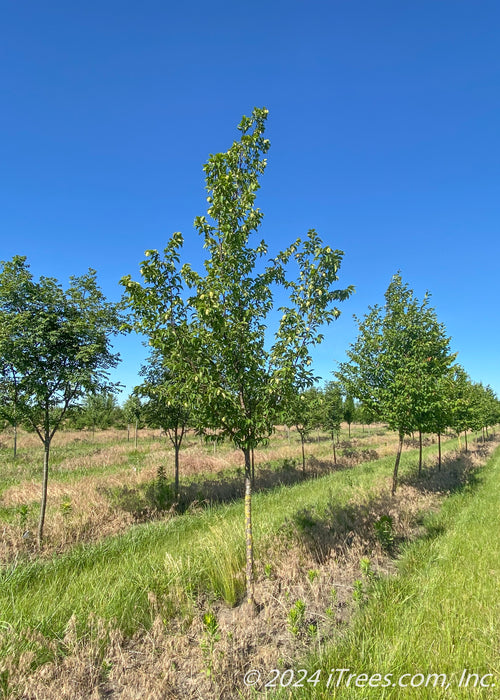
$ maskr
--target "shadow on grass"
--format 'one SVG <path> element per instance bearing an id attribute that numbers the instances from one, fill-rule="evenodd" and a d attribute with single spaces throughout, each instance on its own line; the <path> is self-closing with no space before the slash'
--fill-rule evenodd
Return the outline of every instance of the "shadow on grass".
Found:
<path id="1" fill-rule="evenodd" d="M 164 469 L 159 466 L 157 478 L 153 481 L 133 487 L 125 486 L 109 488 L 105 487 L 100 489 L 114 507 L 132 514 L 137 522 L 161 517 L 166 513 L 182 513 L 211 505 L 231 502 L 242 498 L 244 494 L 244 471 L 240 468 L 228 474 L 221 472 L 217 476 L 186 484 L 181 484 L 179 497 L 175 498 L 173 483 L 166 479 Z M 358 456 L 350 454 L 336 464 L 329 460 L 319 460 L 312 456 L 308 457 L 306 471 L 303 472 L 301 463 L 295 459 L 285 459 L 276 464 L 263 463 L 256 468 L 253 489 L 253 493 L 271 490 L 282 485 L 290 486 L 311 479 L 315 479 L 330 473 L 350 469 L 360 461 L 366 460 L 367 456 L 360 452 Z"/>
<path id="2" fill-rule="evenodd" d="M 451 493 L 462 489 L 466 484 L 473 485 L 479 478 L 477 470 L 478 460 L 484 460 L 489 452 L 486 444 L 480 443 L 475 445 L 472 451 L 443 455 L 441 469 L 436 465 L 423 467 L 421 475 L 414 471 L 401 477 L 399 481 L 400 485 L 408 485 L 427 492 L 438 493 Z"/>
<path id="3" fill-rule="evenodd" d="M 475 488 L 481 480 L 481 474 L 477 467 L 480 460 L 487 456 L 487 446 L 480 444 L 474 446 L 473 452 L 448 455 L 443 461 L 441 472 L 435 468 L 426 470 L 421 476 L 411 474 L 400 481 L 400 485 L 395 495 L 391 494 L 389 488 L 366 499 L 339 506 L 331 496 L 327 505 L 321 508 L 311 507 L 300 509 L 282 527 L 286 538 L 302 545 L 318 564 L 322 564 L 330 557 L 341 559 L 352 558 L 353 549 L 358 557 L 371 556 L 376 551 L 393 559 L 398 556 L 404 544 L 418 537 L 434 539 L 445 532 L 444 524 L 427 516 L 436 512 L 440 499 L 466 488 Z"/>

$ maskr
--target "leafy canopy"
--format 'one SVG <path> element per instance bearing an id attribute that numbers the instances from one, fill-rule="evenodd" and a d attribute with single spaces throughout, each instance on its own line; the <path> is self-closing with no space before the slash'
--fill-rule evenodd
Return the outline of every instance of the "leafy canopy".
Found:
<path id="1" fill-rule="evenodd" d="M 16 414 L 33 428 L 45 442 L 52 437 L 69 407 L 76 404 L 83 395 L 94 392 L 113 390 L 114 386 L 109 380 L 109 370 L 118 364 L 119 356 L 111 352 L 110 335 L 117 332 L 122 321 L 119 306 L 106 302 L 97 284 L 94 269 L 80 277 L 71 277 L 70 287 L 65 292 L 56 279 L 44 277 L 34 281 L 24 256 L 15 256 L 11 261 L 1 262 L 0 279 L 0 389 L 4 404 L 15 403 Z"/>
<path id="2" fill-rule="evenodd" d="M 424 428 L 433 422 L 432 413 L 437 406 L 438 397 L 437 390 L 443 377 L 449 375 L 451 366 L 457 355 L 450 352 L 450 338 L 446 336 L 444 326 L 438 322 L 434 309 L 429 306 L 429 294 L 420 302 L 414 297 L 413 292 L 397 273 L 393 277 L 385 295 L 386 302 L 384 308 L 378 306 L 370 307 L 369 312 L 359 322 L 359 333 L 357 339 L 347 352 L 349 362 L 341 364 L 337 375 L 347 393 L 361 400 L 370 413 L 377 415 L 402 435 L 411 433 L 415 429 Z"/>
<path id="3" fill-rule="evenodd" d="M 205 166 L 208 212 L 194 221 L 207 252 L 203 273 L 196 271 L 188 264 L 179 264 L 183 238 L 180 233 L 174 233 L 161 256 L 155 249 L 146 252 L 147 259 L 141 265 L 142 282 L 135 282 L 129 276 L 122 279 L 128 300 L 135 314 L 135 327 L 149 336 L 151 345 L 163 354 L 172 374 L 181 376 L 199 421 L 205 429 L 216 429 L 244 450 L 249 450 L 271 433 L 278 407 L 293 388 L 304 388 L 312 383 L 310 347 L 322 340 L 320 327 L 340 315 L 336 303 L 347 298 L 353 289 L 332 289 L 344 253 L 324 245 L 314 230 L 309 231 L 305 240 L 297 240 L 273 259 L 265 261 L 268 251 L 264 240 L 253 247 L 249 241 L 262 221 L 262 212 L 254 205 L 260 177 L 264 171 L 269 142 L 264 136 L 267 109 L 254 109 L 251 117 L 243 117 L 239 127 L 241 135 L 228 151 L 210 156 Z M 274 292 L 278 285 L 288 291 L 289 303 L 281 308 L 281 319 L 271 347 L 267 347 L 265 336 L 268 318 L 274 307 Z M 297 267 L 295 279 L 288 276 L 291 262 Z"/>

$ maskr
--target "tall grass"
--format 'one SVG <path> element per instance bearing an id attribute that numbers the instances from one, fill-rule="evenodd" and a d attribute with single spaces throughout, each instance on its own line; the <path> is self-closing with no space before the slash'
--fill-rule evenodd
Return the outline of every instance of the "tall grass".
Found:
<path id="1" fill-rule="evenodd" d="M 200 592 L 234 603 L 241 597 L 243 586 L 241 574 L 244 560 L 243 504 L 238 502 L 174 518 L 167 522 L 157 522 L 133 527 L 125 534 L 103 540 L 96 544 L 78 546 L 66 554 L 48 561 L 35 561 L 5 568 L 0 573 L 0 627 L 9 632 L 0 632 L 0 653 L 19 653 L 23 647 L 23 630 L 36 629 L 48 638 L 62 640 L 70 619 L 75 619 L 83 635 L 91 615 L 113 622 L 127 634 L 150 626 L 159 606 L 166 623 L 170 615 L 180 612 L 178 607 Z M 387 457 L 374 462 L 362 464 L 351 470 L 335 472 L 320 479 L 307 481 L 292 487 L 281 487 L 269 493 L 259 493 L 254 496 L 255 525 L 254 529 L 256 556 L 262 558 L 272 545 L 284 522 L 305 509 L 341 508 L 358 492 L 367 495 L 380 487 L 381 480 L 387 481 L 394 458 Z M 403 475 L 415 469 L 415 453 L 409 452 L 403 455 L 401 470 Z M 431 455 L 436 448 L 427 448 L 427 453 Z M 451 440 L 446 449 L 454 447 Z M 158 602 L 153 607 L 152 598 Z"/>
<path id="2" fill-rule="evenodd" d="M 467 697 L 498 698 L 500 690 L 500 564 L 500 447 L 490 459 L 475 481 L 446 500 L 441 510 L 426 520 L 427 537 L 410 544 L 399 565 L 399 575 L 374 584 L 369 601 L 359 612 L 349 632 L 319 656 L 309 660 L 307 665 L 311 671 L 321 668 L 325 682 L 332 669 L 346 668 L 357 674 L 391 674 L 396 687 L 356 687 L 333 683 L 329 689 L 319 685 L 312 689 L 296 690 L 293 697 L 310 698 L 432 698 Z M 408 683 L 414 674 L 437 674 L 447 674 L 448 689 L 441 687 L 441 678 L 436 687 L 420 685 L 415 688 L 398 688 L 398 677 L 409 674 L 403 682 Z M 473 675 L 467 688 L 458 684 L 465 669 L 467 674 L 477 674 L 489 687 L 478 687 L 478 680 Z M 422 683 L 419 676 L 414 683 Z"/>

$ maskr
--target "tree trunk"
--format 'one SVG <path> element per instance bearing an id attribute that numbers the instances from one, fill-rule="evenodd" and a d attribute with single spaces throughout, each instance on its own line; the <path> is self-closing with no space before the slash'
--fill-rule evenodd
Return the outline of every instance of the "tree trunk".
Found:
<path id="1" fill-rule="evenodd" d="M 136 418 L 135 425 L 135 449 L 137 449 L 138 445 L 138 421 Z"/>
<path id="2" fill-rule="evenodd" d="M 419 476 L 421 476 L 422 468 L 422 432 L 423 431 L 419 430 L 419 465 L 418 472 Z"/>
<path id="3" fill-rule="evenodd" d="M 128 422 L 127 427 L 127 442 L 131 441 L 130 440 L 130 425 Z"/>
<path id="4" fill-rule="evenodd" d="M 401 432 L 399 435 L 399 441 L 398 450 L 395 463 L 393 475 L 392 494 L 394 496 L 396 492 L 398 476 L 398 473 L 401 455 L 403 444 L 404 436 Z"/>
<path id="5" fill-rule="evenodd" d="M 348 423 L 348 435 L 350 441 L 351 438 L 351 423 Z"/>
<path id="6" fill-rule="evenodd" d="M 467 434 L 467 430 L 464 431 L 465 441 L 465 451 L 467 454 L 468 450 L 468 443 Z"/>
<path id="7" fill-rule="evenodd" d="M 333 430 L 332 433 L 332 441 L 333 453 L 334 463 L 336 466 L 337 462 L 336 455 L 335 438 Z"/>
<path id="8" fill-rule="evenodd" d="M 42 543 L 44 523 L 46 510 L 47 498 L 48 473 L 49 467 L 50 438 L 46 433 L 44 441 L 44 454 L 43 475 L 42 492 L 40 514 L 37 537 L 38 547 L 40 548 Z"/>
<path id="9" fill-rule="evenodd" d="M 174 478 L 174 482 L 175 498 L 179 498 L 179 458 L 180 444 L 176 438 L 174 446 L 175 455 Z"/>
<path id="10" fill-rule="evenodd" d="M 253 562 L 253 546 L 252 523 L 251 502 L 252 492 L 251 463 L 250 448 L 243 449 L 245 462 L 245 531 L 246 553 L 246 589 L 247 603 L 250 608 L 255 608 L 254 589 Z"/>
<path id="11" fill-rule="evenodd" d="M 303 469 L 302 470 L 304 475 L 305 475 L 306 469 L 305 450 L 304 447 L 304 437 L 301 433 L 301 440 L 302 460 L 302 465 Z"/>
<path id="12" fill-rule="evenodd" d="M 441 434 L 442 433 L 438 432 L 438 470 L 441 471 L 442 462 L 441 445 Z"/>
<path id="13" fill-rule="evenodd" d="M 16 459 L 17 453 L 17 425 L 15 422 L 13 428 L 14 428 L 13 445 L 13 458 Z"/>
<path id="14" fill-rule="evenodd" d="M 254 449 L 252 446 L 251 451 L 251 472 L 252 486 L 254 485 L 255 481 L 255 464 Z"/>

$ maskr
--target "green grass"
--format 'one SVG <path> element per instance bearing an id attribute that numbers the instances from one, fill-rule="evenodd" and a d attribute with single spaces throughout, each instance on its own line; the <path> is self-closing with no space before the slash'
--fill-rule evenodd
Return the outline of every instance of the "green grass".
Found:
<path id="1" fill-rule="evenodd" d="M 398 576 L 379 581 L 373 585 L 368 602 L 358 613 L 350 630 L 334 645 L 326 649 L 319 658 L 309 659 L 306 665 L 311 672 L 321 668 L 325 685 L 331 669 L 348 668 L 350 673 L 384 674 L 393 673 L 391 681 L 397 681 L 402 674 L 447 674 L 448 690 L 438 687 L 401 688 L 390 685 L 386 688 L 348 687 L 342 682 L 337 689 L 334 682 L 327 692 L 323 683 L 300 693 L 297 689 L 292 697 L 337 698 L 432 698 L 467 697 L 498 698 L 500 693 L 500 545 L 500 447 L 473 482 L 447 499 L 438 514 L 426 519 L 428 536 L 409 545 L 400 563 Z M 473 677 L 468 688 L 458 688 L 458 682 L 464 670 L 485 678 L 484 683 L 495 683 L 496 687 L 473 689 Z"/>
<path id="2" fill-rule="evenodd" d="M 74 615 L 83 634 L 92 615 L 113 622 L 127 634 L 151 625 L 153 612 L 147 595 L 152 591 L 163 604 L 162 613 L 165 619 L 179 611 L 179 607 L 200 590 L 234 604 L 242 595 L 244 583 L 241 573 L 244 565 L 243 502 L 237 502 L 174 518 L 167 522 L 157 522 L 133 527 L 123 535 L 103 540 L 96 544 L 76 547 L 68 553 L 48 561 L 35 561 L 5 568 L 0 574 L 0 629 L 8 629 L 8 634 L 0 634 L 0 654 L 17 654 L 27 645 L 22 639 L 23 629 L 36 629 L 48 638 L 62 639 L 70 618 Z M 346 506 L 355 490 L 367 494 L 380 487 L 380 481 L 392 474 L 393 455 L 385 458 L 290 487 L 282 486 L 270 492 L 254 494 L 253 503 L 256 558 L 264 558 L 267 549 L 284 523 L 309 508 L 317 513 Z M 401 475 L 415 470 L 415 451 L 403 453 Z M 446 449 L 452 449 L 455 441 L 448 441 Z M 426 449 L 426 454 L 434 454 L 434 446 Z"/>

